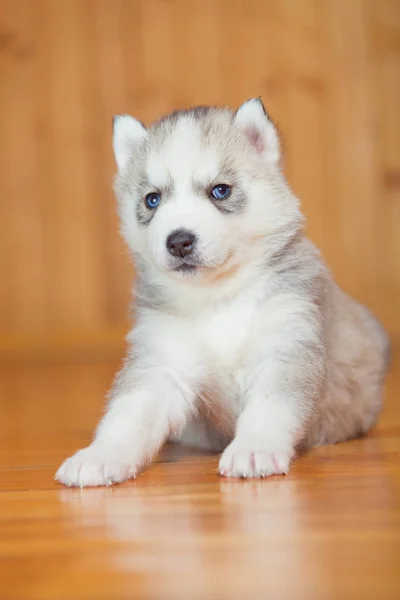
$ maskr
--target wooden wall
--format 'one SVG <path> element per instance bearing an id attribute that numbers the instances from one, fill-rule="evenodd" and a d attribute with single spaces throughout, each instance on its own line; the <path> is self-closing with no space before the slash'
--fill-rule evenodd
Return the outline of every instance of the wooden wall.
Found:
<path id="1" fill-rule="evenodd" d="M 4 358 L 16 352 L 112 351 L 120 347 L 127 320 L 131 270 L 127 253 L 119 237 L 111 188 L 114 166 L 111 148 L 111 116 L 130 111 L 146 123 L 172 109 L 203 103 L 224 103 L 235 106 L 247 98 L 262 95 L 268 109 L 281 127 L 285 139 L 287 175 L 302 200 L 312 238 L 320 245 L 341 286 L 370 306 L 395 336 L 400 331 L 400 0 L 0 0 L 0 287 L 0 350 Z"/>

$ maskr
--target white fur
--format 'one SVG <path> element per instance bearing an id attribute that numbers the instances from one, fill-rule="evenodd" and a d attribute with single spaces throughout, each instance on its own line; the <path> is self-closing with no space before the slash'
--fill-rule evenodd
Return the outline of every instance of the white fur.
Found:
<path id="1" fill-rule="evenodd" d="M 265 144 L 261 151 L 267 162 L 276 163 L 280 160 L 281 154 L 280 143 L 276 128 L 265 112 L 262 102 L 258 99 L 250 99 L 241 106 L 236 113 L 235 117 L 235 121 L 238 126 L 242 128 L 246 135 L 251 138 L 253 133 L 259 132 L 261 139 L 265 139 Z"/>
<path id="2" fill-rule="evenodd" d="M 147 132 L 145 128 L 140 122 L 128 115 L 124 115 L 115 117 L 113 132 L 113 148 L 118 168 L 121 172 L 125 171 L 135 148 L 147 137 Z"/>
<path id="3" fill-rule="evenodd" d="M 109 406 L 97 430 L 93 443 L 66 461 L 57 472 L 57 479 L 68 486 L 106 485 L 137 476 L 168 437 L 185 443 L 224 451 L 220 461 L 221 476 L 261 477 L 286 473 L 297 450 L 319 443 L 337 442 L 366 432 L 376 419 L 381 405 L 381 387 L 387 364 L 387 340 L 383 331 L 365 309 L 349 298 L 336 286 L 313 246 L 304 237 L 298 203 L 284 179 L 279 166 L 279 138 L 259 99 L 245 103 L 236 114 L 218 108 L 204 116 L 189 112 L 162 122 L 148 131 L 136 121 L 125 116 L 115 124 L 114 143 L 118 172 L 116 187 L 124 237 L 137 260 L 139 273 L 135 326 L 128 338 L 130 352 L 111 392 Z M 170 255 L 165 244 L 170 233 L 181 228 L 196 232 L 197 271 L 189 275 L 174 271 L 177 259 Z M 217 182 L 223 170 L 234 177 L 233 189 L 240 201 L 232 214 L 222 214 L 201 189 Z M 137 209 L 143 211 L 144 196 L 156 189 L 165 190 L 170 190 L 148 224 L 139 223 Z"/>

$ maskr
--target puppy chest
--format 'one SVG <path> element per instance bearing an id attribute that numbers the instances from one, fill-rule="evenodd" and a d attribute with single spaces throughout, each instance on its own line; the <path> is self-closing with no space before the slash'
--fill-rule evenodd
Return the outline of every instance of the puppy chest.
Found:
<path id="1" fill-rule="evenodd" d="M 196 336 L 198 337 L 206 359 L 210 360 L 215 368 L 224 367 L 229 369 L 241 366 L 243 362 L 246 352 L 246 348 L 251 341 L 252 332 L 255 315 L 255 311 L 249 306 L 229 306 L 224 309 L 218 309 L 197 322 L 195 326 Z"/>

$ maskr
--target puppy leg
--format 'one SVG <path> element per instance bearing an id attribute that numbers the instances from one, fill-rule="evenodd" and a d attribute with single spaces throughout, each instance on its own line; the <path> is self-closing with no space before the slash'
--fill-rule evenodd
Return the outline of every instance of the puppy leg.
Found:
<path id="1" fill-rule="evenodd" d="M 325 365 L 323 347 L 320 342 L 318 320 L 307 319 L 299 313 L 283 320 L 286 326 L 271 330 L 271 335 L 266 344 L 266 356 L 249 373 L 248 379 L 249 383 L 244 401 L 244 410 L 238 419 L 235 437 L 220 458 L 219 470 L 221 475 L 235 477 L 263 477 L 275 474 L 287 473 L 297 445 L 304 437 L 307 426 L 311 421 L 315 412 L 315 406 L 324 383 Z"/>
<path id="2" fill-rule="evenodd" d="M 183 389 L 166 370 L 160 367 L 151 371 L 148 375 L 133 377 L 134 385 L 130 391 L 118 395 L 112 400 L 109 408 L 99 426 L 93 443 L 65 461 L 56 474 L 56 480 L 70 486 L 87 486 L 108 485 L 135 477 L 141 468 L 151 460 L 172 429 L 181 429 L 192 409 L 195 397 L 191 392 Z"/>
<path id="3" fill-rule="evenodd" d="M 187 334 L 165 318 L 157 320 L 151 313 L 149 318 L 143 320 L 130 336 L 133 347 L 132 355 L 121 372 L 117 377 L 105 415 L 99 425 L 93 443 L 64 462 L 56 474 L 56 479 L 69 486 L 85 486 L 108 485 L 135 477 L 141 468 L 150 461 L 171 432 L 180 433 L 193 412 L 199 383 L 203 373 L 194 345 L 188 345 Z"/>
<path id="4" fill-rule="evenodd" d="M 298 432 L 302 427 L 302 423 L 295 413 L 290 403 L 286 399 L 254 397 L 239 418 L 235 438 L 222 454 L 219 465 L 220 474 L 229 477 L 264 477 L 275 474 L 286 474 L 289 470 L 289 466 L 295 452 L 295 445 Z"/>

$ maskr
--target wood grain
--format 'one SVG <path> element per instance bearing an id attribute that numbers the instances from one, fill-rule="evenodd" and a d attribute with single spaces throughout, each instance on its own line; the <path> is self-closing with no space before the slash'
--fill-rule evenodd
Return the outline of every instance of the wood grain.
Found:
<path id="1" fill-rule="evenodd" d="M 316 448 L 295 462 L 289 475 L 260 481 L 224 480 L 216 475 L 218 457 L 171 446 L 137 480 L 109 488 L 75 490 L 62 487 L 53 480 L 56 468 L 67 455 L 89 442 L 93 427 L 99 416 L 105 392 L 116 368 L 115 360 L 84 364 L 10 365 L 0 371 L 0 597 L 5 600 L 111 599 L 165 600 L 300 599 L 333 600 L 396 600 L 400 594 L 400 410 L 398 400 L 400 389 L 400 354 L 398 350 L 389 380 L 385 411 L 377 428 L 366 438 L 337 445 Z"/>
<path id="2" fill-rule="evenodd" d="M 58 347 L 68 347 L 70 338 L 85 340 L 88 348 L 96 338 L 105 346 L 127 328 L 131 270 L 127 253 L 119 236 L 112 187 L 111 116 L 129 111 L 147 123 L 171 109 L 202 103 L 223 103 L 236 106 L 248 97 L 262 95 L 269 110 L 282 129 L 286 153 L 286 172 L 296 193 L 302 198 L 311 237 L 319 244 L 342 287 L 373 309 L 394 336 L 400 336 L 400 119 L 398 110 L 400 77 L 400 3 L 396 0 L 108 0 L 0 0 L 0 237 L 1 241 L 0 348 L 2 356 L 14 355 L 19 347 L 23 356 L 31 349 Z"/>

